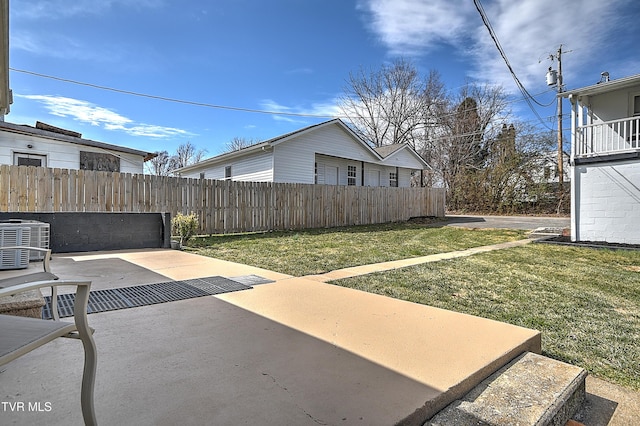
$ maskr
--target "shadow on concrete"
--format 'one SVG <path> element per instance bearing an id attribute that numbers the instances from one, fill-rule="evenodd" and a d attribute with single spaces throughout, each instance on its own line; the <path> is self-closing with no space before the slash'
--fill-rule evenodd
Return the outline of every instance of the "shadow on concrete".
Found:
<path id="1" fill-rule="evenodd" d="M 602 397 L 587 392 L 585 401 L 582 407 L 579 411 L 573 418 L 575 420 L 589 426 L 608 426 L 618 406 L 618 403 Z"/>
<path id="2" fill-rule="evenodd" d="M 95 402 L 98 421 L 104 424 L 172 425 L 177 424 L 282 424 L 309 425 L 326 424 L 361 425 L 422 424 L 426 415 L 425 403 L 442 392 L 333 345 L 213 297 L 195 299 L 91 315 L 89 324 L 97 330 L 95 336 L 99 357 Z M 77 341 L 59 338 L 47 347 L 46 351 L 37 350 L 5 366 L 0 383 L 0 396 L 3 401 L 16 401 L 49 403 L 50 411 L 3 412 L 3 422 L 20 425 L 37 424 L 62 425 L 82 423 L 79 402 L 82 350 Z"/>

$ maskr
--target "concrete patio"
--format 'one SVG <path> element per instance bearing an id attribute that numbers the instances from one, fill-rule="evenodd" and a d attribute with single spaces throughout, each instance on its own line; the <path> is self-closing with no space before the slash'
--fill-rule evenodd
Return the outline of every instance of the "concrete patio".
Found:
<path id="1" fill-rule="evenodd" d="M 65 279 L 89 279 L 95 290 L 210 276 L 238 277 L 253 274 L 275 281 L 238 292 L 89 315 L 89 322 L 94 329 L 99 358 L 95 395 L 97 419 L 102 424 L 170 425 L 177 424 L 372 425 L 419 424 L 524 351 L 540 352 L 540 335 L 536 331 L 314 281 L 178 251 L 155 249 L 149 250 L 54 255 L 52 271 Z M 77 340 L 59 339 L 5 366 L 0 375 L 0 399 L 6 402 L 40 403 L 41 411 L 0 410 L 0 424 L 82 425 L 79 396 L 83 352 Z"/>

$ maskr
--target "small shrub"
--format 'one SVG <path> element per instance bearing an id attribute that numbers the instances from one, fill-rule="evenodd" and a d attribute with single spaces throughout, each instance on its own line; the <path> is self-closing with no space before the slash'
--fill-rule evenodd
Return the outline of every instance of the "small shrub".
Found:
<path id="1" fill-rule="evenodd" d="M 178 213 L 171 221 L 172 229 L 172 234 L 180 237 L 180 245 L 181 245 L 190 239 L 195 234 L 198 229 L 198 215 L 193 212 L 187 215 L 183 215 L 182 213 Z"/>

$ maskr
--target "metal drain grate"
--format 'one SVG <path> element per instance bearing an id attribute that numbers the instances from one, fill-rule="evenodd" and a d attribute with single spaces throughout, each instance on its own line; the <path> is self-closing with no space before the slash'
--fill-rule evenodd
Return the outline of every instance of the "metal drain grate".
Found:
<path id="1" fill-rule="evenodd" d="M 250 286 L 222 277 L 215 276 L 181 281 L 176 281 L 112 289 L 90 291 L 87 313 L 93 313 L 130 308 L 181 300 L 230 292 L 250 289 Z M 63 294 L 57 296 L 59 317 L 73 317 L 75 294 Z M 43 308 L 42 317 L 46 319 L 51 319 L 52 315 L 49 307 L 51 299 L 48 295 L 45 299 L 46 304 Z"/>
<path id="2" fill-rule="evenodd" d="M 236 281 L 243 284 L 250 286 L 270 283 L 274 283 L 275 281 L 257 275 L 251 274 L 252 275 L 247 275 L 232 277 L 232 280 Z"/>
<path id="3" fill-rule="evenodd" d="M 206 278 L 202 278 L 185 280 L 181 281 L 181 282 L 198 289 L 208 292 L 208 294 L 217 294 L 242 290 L 244 290 L 251 287 L 251 286 L 235 280 L 222 277 L 210 277 Z"/>

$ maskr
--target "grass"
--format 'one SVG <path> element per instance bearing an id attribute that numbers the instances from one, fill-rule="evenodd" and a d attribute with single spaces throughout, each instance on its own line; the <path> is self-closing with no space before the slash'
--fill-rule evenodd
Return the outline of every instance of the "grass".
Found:
<path id="1" fill-rule="evenodd" d="M 335 284 L 536 329 L 542 332 L 542 350 L 545 355 L 585 368 L 591 375 L 640 391 L 640 252 L 603 250 L 539 244 L 531 244 L 527 246 L 336 281 Z M 470 230 L 414 224 L 388 224 L 334 229 L 227 236 L 201 237 L 192 240 L 190 249 L 201 254 L 251 265 L 297 276 L 321 273 L 346 267 L 450 251 L 524 238 L 524 232 L 505 230 Z"/>
<path id="2" fill-rule="evenodd" d="M 542 331 L 542 354 L 585 368 L 592 375 L 640 391 L 640 252 L 602 250 L 533 244 L 528 246 L 364 276 L 335 281 L 339 285 L 501 321 Z"/>
<path id="3" fill-rule="evenodd" d="M 295 276 L 318 274 L 347 267 L 422 256 L 521 239 L 525 237 L 524 232 L 512 230 L 467 230 L 451 227 L 436 227 L 429 225 L 405 223 L 313 230 L 199 237 L 190 240 L 188 249 L 203 255 L 237 262 Z"/>

